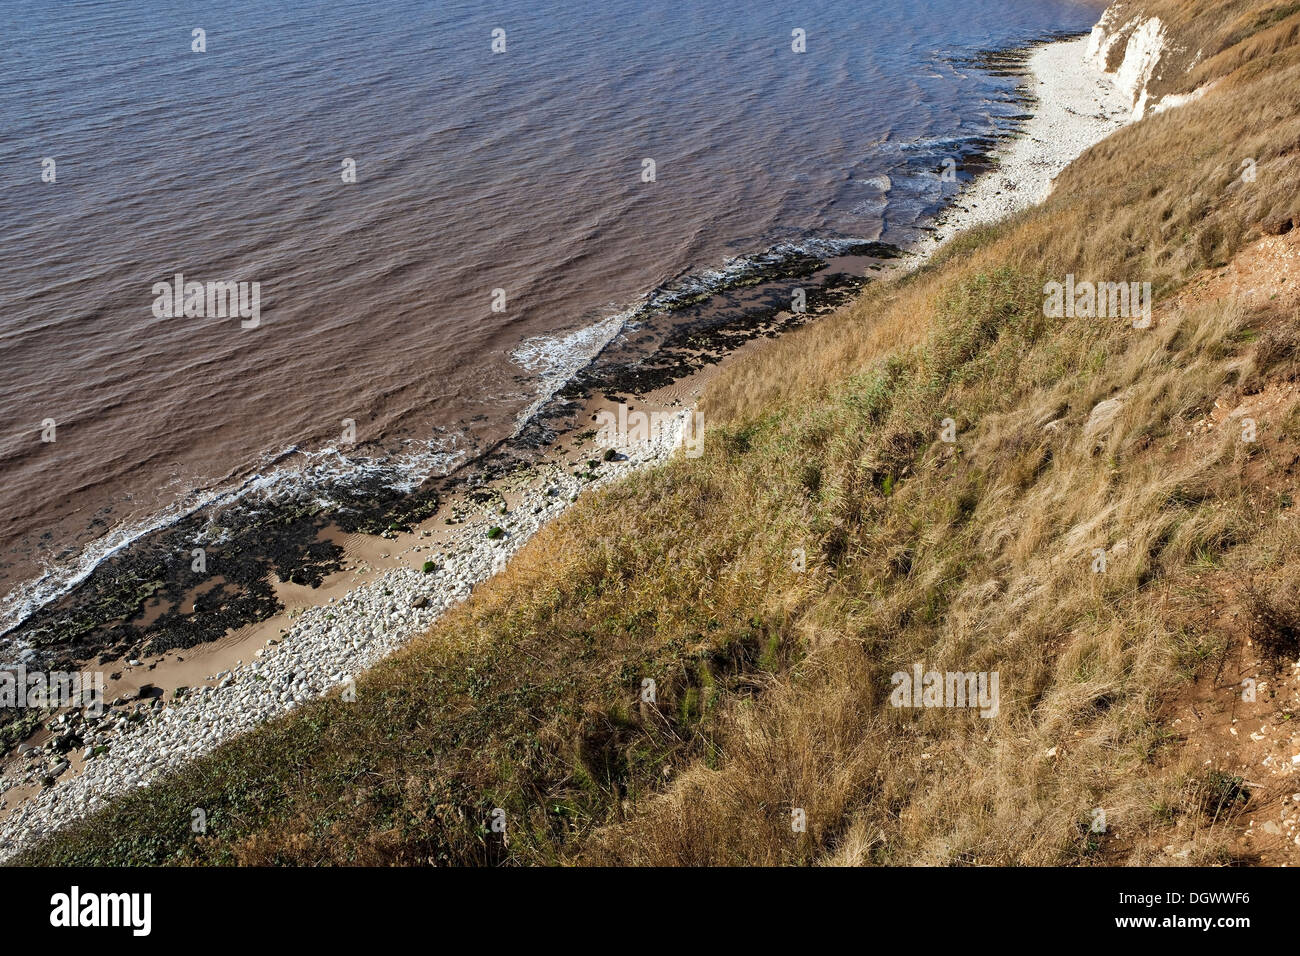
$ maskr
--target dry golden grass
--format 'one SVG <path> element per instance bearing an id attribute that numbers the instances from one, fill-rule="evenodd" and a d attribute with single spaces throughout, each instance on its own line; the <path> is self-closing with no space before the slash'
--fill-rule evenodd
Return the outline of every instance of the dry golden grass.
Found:
<path id="1" fill-rule="evenodd" d="M 1003 412 L 986 415 L 961 442 L 961 456 L 926 460 L 867 521 L 870 545 L 854 562 L 854 571 L 810 612 L 825 636 L 792 678 L 767 689 L 760 711 L 740 701 L 715 744 L 729 759 L 717 772 L 692 766 L 678 785 L 632 820 L 599 833 L 582 859 L 642 863 L 810 862 L 842 856 L 841 832 L 858 834 L 852 857 L 881 862 L 1057 863 L 1095 851 L 1084 826 L 1091 808 L 1101 806 L 1131 841 L 1152 824 L 1149 771 L 1162 734 L 1157 714 L 1162 697 L 1190 674 L 1189 661 L 1205 652 L 1187 647 L 1162 614 L 1159 582 L 1208 552 L 1218 553 L 1251 536 L 1232 461 L 1239 443 L 1228 433 L 1194 456 L 1149 451 L 1153 422 L 1173 433 L 1206 399 L 1229 386 L 1241 361 L 1228 345 L 1246 321 L 1240 309 L 1228 304 L 1170 316 L 1152 333 L 1133 332 L 1091 380 L 1076 375 L 1030 393 Z M 881 704 L 883 676 L 918 661 L 940 670 L 1001 670 L 1004 716 L 995 722 L 941 710 L 901 721 Z M 1110 395 L 1124 395 L 1125 405 L 1106 433 L 1082 441 L 1088 409 Z M 966 529 L 941 518 L 962 484 L 981 488 Z M 941 618 L 913 623 L 898 605 L 923 606 L 924 595 L 950 581 Z M 885 542 L 892 538 L 914 553 L 905 579 L 891 574 Z M 812 823 L 806 840 L 790 833 L 790 808 L 803 807 Z M 1105 575 L 1090 573 L 1093 547 L 1111 555 Z M 1210 839 L 1197 849 L 1212 858 L 1221 848 Z M 1027 365 L 1040 356 L 1015 350 Z"/>
<path id="2" fill-rule="evenodd" d="M 1290 52 L 1296 43 L 1296 15 L 1300 10 L 1297 0 L 1120 0 L 1108 8 L 1109 27 L 1113 32 L 1156 16 L 1164 25 L 1167 39 L 1160 64 L 1147 87 L 1154 100 L 1169 94 L 1187 94 L 1239 70 L 1246 79 L 1294 61 Z M 1127 38 L 1126 31 L 1122 40 L 1110 48 L 1107 67 L 1117 69 L 1124 56 Z"/>
<path id="3" fill-rule="evenodd" d="M 357 702 L 322 701 L 240 740 L 29 851 L 25 862 L 829 864 L 1013 864 L 1215 862 L 1234 854 L 1232 787 L 1188 762 L 1165 717 L 1169 702 L 1233 640 L 1204 613 L 1236 580 L 1258 577 L 1274 630 L 1284 633 L 1291 613 L 1276 584 L 1300 550 L 1284 497 L 1264 489 L 1289 485 L 1300 420 L 1292 403 L 1263 423 L 1260 442 L 1246 446 L 1231 429 L 1195 430 L 1217 400 L 1231 405 L 1294 373 L 1300 331 L 1265 302 L 1176 295 L 1190 279 L 1229 260 L 1255 238 L 1259 221 L 1297 213 L 1300 63 L 1271 33 L 1286 22 L 1276 3 L 1180 4 L 1187 14 L 1223 23 L 1217 70 L 1242 65 L 1201 100 L 1121 131 L 1068 168 L 1045 206 L 960 239 L 916 275 L 870 289 L 855 305 L 779 340 L 721 374 L 705 399 L 707 451 L 585 498 L 533 540 L 507 569 L 428 635 L 360 680 Z M 1043 284 L 1070 274 L 1102 281 L 1152 281 L 1162 302 L 1151 330 L 1114 320 L 1044 318 Z M 1000 672 L 1001 714 L 990 720 L 968 710 L 901 710 L 888 705 L 891 673 L 925 669 Z M 195 805 L 208 809 L 209 837 L 193 842 L 184 824 Z M 1251 42 L 1281 61 L 1271 74 L 1252 70 Z M 506 810 L 508 840 L 486 827 L 493 808 Z M 1240 159 L 1257 159 L 1257 182 L 1240 181 Z M 943 418 L 957 422 L 957 443 L 940 440 Z M 1096 548 L 1107 553 L 1105 573 L 1091 571 Z M 791 829 L 792 810 L 806 814 L 806 833 Z M 656 700 L 640 699 L 644 679 L 656 681 Z M 1106 832 L 1090 829 L 1096 809 L 1106 812 Z M 808 554 L 802 574 L 790 564 L 796 548 Z"/>

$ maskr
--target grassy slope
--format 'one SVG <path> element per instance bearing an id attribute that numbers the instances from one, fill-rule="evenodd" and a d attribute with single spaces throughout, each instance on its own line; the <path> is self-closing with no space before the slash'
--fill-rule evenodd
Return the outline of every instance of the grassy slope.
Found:
<path id="1" fill-rule="evenodd" d="M 1300 30 L 1299 0 L 1114 0 L 1107 12 L 1112 30 L 1116 31 L 1155 16 L 1165 25 L 1169 41 L 1148 86 L 1153 98 L 1190 92 L 1215 79 L 1248 65 L 1247 75 L 1255 75 L 1293 62 L 1289 52 Z M 1110 48 L 1109 67 L 1115 70 L 1124 57 L 1125 42 Z"/>
<path id="2" fill-rule="evenodd" d="M 917 276 L 872 290 L 850 308 L 784 338 L 724 375 L 706 398 L 707 452 L 586 497 L 432 633 L 361 679 L 356 703 L 323 700 L 226 747 L 26 852 L 27 863 L 482 863 L 1143 862 L 1174 828 L 1197 848 L 1190 860 L 1223 859 L 1225 822 L 1201 813 L 1208 782 L 1183 764 L 1161 713 L 1173 693 L 1233 639 L 1197 614 L 1230 579 L 1274 580 L 1300 545 L 1280 496 L 1263 496 L 1260 476 L 1286 481 L 1284 453 L 1300 435 L 1300 420 L 1289 405 L 1247 446 L 1228 431 L 1190 440 L 1185 427 L 1219 399 L 1247 394 L 1295 371 L 1296 318 L 1221 300 L 1182 308 L 1175 294 L 1197 271 L 1223 263 L 1253 238 L 1259 221 L 1300 212 L 1300 51 L 1291 43 L 1270 54 L 1271 74 L 1237 54 L 1274 25 L 1202 42 L 1230 75 L 1204 100 L 1126 129 L 1073 164 L 1046 205 L 1002 226 L 964 237 Z M 1117 321 L 1044 319 L 1042 285 L 1067 273 L 1109 281 L 1152 280 L 1162 301 L 1157 328 L 1141 331 Z M 955 711 L 898 712 L 886 704 L 890 673 L 919 661 L 939 670 L 999 670 L 1003 713 L 994 721 Z M 1124 403 L 1112 426 L 1085 437 L 1084 425 L 1097 402 L 1119 395 Z M 1106 807 L 1110 830 L 1100 838 L 1086 828 L 1091 808 Z M 207 810 L 210 834 L 197 839 L 188 828 L 193 807 Z M 508 842 L 486 827 L 493 807 L 506 810 Z M 1242 157 L 1259 160 L 1256 184 L 1234 179 Z M 938 440 L 941 419 L 959 423 L 956 448 Z M 1106 574 L 1089 573 L 1095 547 L 1112 552 Z M 791 833 L 790 808 L 807 811 L 808 833 Z M 657 705 L 637 699 L 643 678 L 657 681 Z M 794 548 L 807 549 L 807 572 L 791 569 Z"/>

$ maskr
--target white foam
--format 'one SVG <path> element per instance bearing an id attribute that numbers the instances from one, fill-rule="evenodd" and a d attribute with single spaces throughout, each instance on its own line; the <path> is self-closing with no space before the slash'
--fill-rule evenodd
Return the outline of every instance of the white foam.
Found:
<path id="1" fill-rule="evenodd" d="M 456 449 L 457 435 L 445 441 L 408 442 L 408 450 L 390 458 L 351 457 L 333 446 L 306 453 L 293 445 L 265 458 L 257 472 L 247 478 L 214 489 L 196 490 L 147 518 L 123 522 L 82 548 L 74 559 L 44 560 L 40 574 L 11 588 L 0 608 L 0 638 L 42 607 L 62 597 L 85 581 L 101 563 L 138 540 L 205 510 L 215 515 L 222 508 L 238 502 L 256 507 L 260 499 L 270 505 L 299 498 L 326 507 L 334 503 L 327 490 L 332 483 L 343 484 L 377 478 L 394 491 L 411 492 L 429 478 L 446 473 L 463 459 L 466 451 Z M 225 535 L 211 520 L 194 545 L 220 545 Z M 19 641 L 4 657 L 14 657 L 26 647 Z"/>
<path id="2" fill-rule="evenodd" d="M 527 339 L 511 353 L 512 360 L 527 370 L 538 375 L 536 398 L 516 419 L 516 435 L 550 399 L 575 375 L 589 364 L 622 330 L 634 314 L 634 310 L 626 310 L 615 314 L 593 325 L 557 336 L 541 335 Z"/>

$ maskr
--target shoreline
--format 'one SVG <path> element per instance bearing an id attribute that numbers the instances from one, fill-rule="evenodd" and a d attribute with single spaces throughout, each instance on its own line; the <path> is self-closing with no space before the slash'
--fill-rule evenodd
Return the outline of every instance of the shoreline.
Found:
<path id="1" fill-rule="evenodd" d="M 1092 146 L 1132 121 L 1131 105 L 1110 74 L 1102 73 L 1085 59 L 1089 38 L 1085 36 L 1034 47 L 1026 60 L 1030 94 L 1034 99 L 1033 111 L 1016 136 L 995 157 L 997 163 L 960 193 L 952 205 L 933 222 L 933 230 L 910 251 L 922 265 L 959 232 L 993 223 L 1046 200 L 1060 171 Z"/>
<path id="2" fill-rule="evenodd" d="M 385 532 L 382 536 L 340 531 L 333 536 L 344 558 L 318 585 L 282 583 L 274 586 L 284 611 L 210 644 L 168 651 L 125 668 L 106 688 L 106 701 L 119 701 L 97 725 L 66 726 L 57 736 L 79 743 L 58 761 L 65 764 L 53 786 L 41 787 L 41 774 L 21 765 L 37 761 L 21 757 L 8 763 L 0 780 L 0 858 L 6 858 L 43 834 L 92 811 L 113 795 L 139 787 L 259 724 L 326 693 L 427 630 L 442 611 L 465 598 L 582 491 L 667 460 L 679 443 L 682 415 L 692 413 L 699 394 L 716 371 L 763 341 L 759 335 L 677 381 L 625 400 L 637 409 L 675 414 L 676 425 L 645 445 L 620 447 L 621 459 L 602 463 L 602 446 L 580 424 L 559 437 L 535 462 L 447 496 L 408 533 Z M 1122 121 L 1110 113 L 1122 98 L 1109 77 L 1084 63 L 1087 37 L 1041 44 L 1024 59 L 1031 93 L 1037 100 L 1017 136 L 996 153 L 993 168 L 976 178 L 933 223 L 934 230 L 888 270 L 918 268 L 959 231 L 1001 219 L 1046 198 L 1053 179 L 1073 158 L 1132 118 L 1126 105 Z M 578 418 L 588 423 L 599 409 L 618 405 L 609 395 L 587 399 Z M 34 744 L 47 743 L 55 734 L 42 730 L 28 739 Z M 111 749 L 87 760 L 83 754 L 108 745 Z M 438 569 L 427 574 L 420 569 L 430 559 Z M 504 529 L 501 537 L 488 537 L 492 527 Z"/>
<path id="3" fill-rule="evenodd" d="M 100 664 L 221 642 L 230 633 L 261 622 L 280 611 L 278 580 L 317 586 L 340 570 L 343 553 L 326 535 L 330 528 L 373 535 L 409 530 L 438 512 L 443 498 L 533 464 L 550 445 L 577 426 L 576 410 L 594 394 L 644 396 L 717 361 L 749 339 L 781 332 L 850 299 L 880 264 L 903 255 L 901 248 L 881 241 L 810 239 L 727 260 L 723 269 L 692 272 L 663 282 L 635 304 L 583 331 L 548 341 L 562 343 L 617 322 L 617 331 L 595 335 L 604 342 L 572 359 L 558 378 L 550 367 L 541 370 L 531 403 L 487 440 L 453 451 L 416 451 L 419 462 L 432 455 L 446 466 L 408 475 L 408 455 L 376 440 L 368 444 L 285 449 L 266 458 L 266 467 L 195 492 L 199 502 L 185 502 L 119 535 L 102 549 L 79 552 L 72 580 L 0 633 L 0 667 L 20 664 L 62 671 L 97 658 Z M 806 286 L 807 314 L 793 315 L 784 303 L 791 280 Z M 190 551 L 197 545 L 216 552 L 213 567 L 190 568 Z M 45 580 L 37 577 L 17 589 L 19 605 L 27 607 Z M 516 349 L 518 366 L 537 372 L 526 353 L 531 338 Z M 302 467 L 278 467 L 292 456 Z M 0 742 L 10 738 L 0 720 Z"/>

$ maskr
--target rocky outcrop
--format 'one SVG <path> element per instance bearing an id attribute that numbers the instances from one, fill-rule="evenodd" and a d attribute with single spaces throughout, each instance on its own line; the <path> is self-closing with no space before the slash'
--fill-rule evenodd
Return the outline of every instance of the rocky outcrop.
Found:
<path id="1" fill-rule="evenodd" d="M 1173 35 L 1159 17 L 1145 15 L 1143 3 L 1132 0 L 1119 0 L 1108 8 L 1092 31 L 1085 59 L 1100 70 L 1114 75 L 1117 87 L 1132 101 L 1135 121 L 1150 112 L 1160 112 L 1190 101 L 1206 91 L 1202 89 L 1189 94 L 1167 95 L 1171 86 L 1200 60 L 1200 51 L 1193 53 Z"/>

